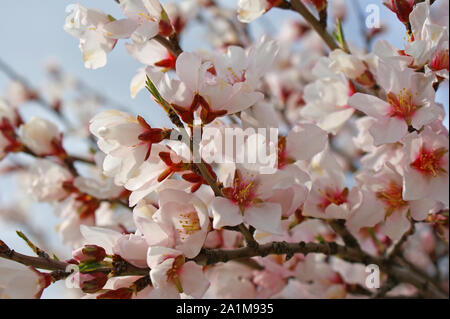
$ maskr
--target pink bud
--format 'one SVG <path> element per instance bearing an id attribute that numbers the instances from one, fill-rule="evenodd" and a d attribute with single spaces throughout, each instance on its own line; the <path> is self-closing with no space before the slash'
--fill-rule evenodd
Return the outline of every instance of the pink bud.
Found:
<path id="1" fill-rule="evenodd" d="M 87 261 L 102 261 L 106 256 L 106 252 L 104 248 L 94 245 L 85 245 L 85 246 L 74 251 L 73 251 L 72 255 L 74 259 L 80 262 Z"/>
<path id="2" fill-rule="evenodd" d="M 405 23 L 409 22 L 409 16 L 413 9 L 415 2 L 414 0 L 389 0 L 388 2 L 384 2 L 385 5 L 392 11 L 396 14 L 398 18 L 401 22 Z"/>

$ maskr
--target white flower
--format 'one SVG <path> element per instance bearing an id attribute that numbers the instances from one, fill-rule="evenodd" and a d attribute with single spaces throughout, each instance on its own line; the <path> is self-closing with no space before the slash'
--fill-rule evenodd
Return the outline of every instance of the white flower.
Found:
<path id="1" fill-rule="evenodd" d="M 48 160 L 44 159 L 37 159 L 26 176 L 26 183 L 28 187 L 28 191 L 37 201 L 50 202 L 59 201 L 65 198 L 68 194 L 63 187 L 63 183 L 70 181 L 74 178 L 69 171 L 63 167 Z"/>
<path id="2" fill-rule="evenodd" d="M 33 117 L 24 124 L 20 126 L 18 134 L 21 142 L 33 152 L 38 155 L 60 155 L 63 151 L 61 144 L 61 134 L 59 131 L 57 126 L 51 122 L 45 119 L 37 117 Z"/>
<path id="3" fill-rule="evenodd" d="M 64 30 L 73 36 L 79 39 L 79 47 L 82 53 L 84 64 L 86 68 L 95 69 L 105 66 L 107 62 L 107 55 L 114 47 L 117 40 L 112 38 L 107 37 L 105 26 L 115 20 L 112 17 L 98 10 L 86 8 L 79 4 L 68 7 L 70 11 L 65 20 Z"/>

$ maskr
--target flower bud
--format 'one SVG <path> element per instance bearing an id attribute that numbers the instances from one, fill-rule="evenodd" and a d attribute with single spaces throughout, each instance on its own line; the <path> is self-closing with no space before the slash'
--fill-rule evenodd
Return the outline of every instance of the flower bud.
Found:
<path id="1" fill-rule="evenodd" d="M 409 16 L 413 9 L 415 2 L 415 0 L 388 0 L 390 1 L 385 1 L 384 4 L 392 11 L 396 14 L 398 18 L 401 22 L 405 23 L 409 22 Z"/>
<path id="2" fill-rule="evenodd" d="M 19 128 L 19 135 L 21 140 L 23 144 L 29 148 L 30 150 L 38 155 L 56 155 L 61 154 L 60 144 L 61 136 L 59 131 L 56 125 L 47 120 L 38 117 L 34 117 Z"/>
<path id="3" fill-rule="evenodd" d="M 106 274 L 102 272 L 93 272 L 91 273 L 77 273 L 74 278 L 78 282 L 79 286 L 83 292 L 88 293 L 94 293 L 98 291 L 103 288 L 106 283 L 108 279 L 107 274 Z"/>
<path id="4" fill-rule="evenodd" d="M 132 298 L 133 290 L 129 288 L 118 288 L 120 289 L 110 290 L 102 294 L 97 296 L 97 299 L 130 299 Z"/>
<path id="5" fill-rule="evenodd" d="M 73 251 L 72 255 L 74 259 L 80 262 L 89 261 L 101 261 L 106 257 L 106 253 L 105 249 L 96 245 L 85 245 L 85 246 L 74 251 Z"/>

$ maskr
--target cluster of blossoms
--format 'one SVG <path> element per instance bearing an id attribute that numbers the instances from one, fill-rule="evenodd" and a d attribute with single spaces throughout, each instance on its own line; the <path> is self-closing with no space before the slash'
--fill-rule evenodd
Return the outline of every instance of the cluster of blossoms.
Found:
<path id="1" fill-rule="evenodd" d="M 118 19 L 100 11 L 77 4 L 70 7 L 63 29 L 78 39 L 85 67 L 95 69 L 107 64 L 107 55 L 120 39 L 130 39 L 125 45 L 129 54 L 144 65 L 130 83 L 130 97 L 149 92 L 175 125 L 170 128 L 151 127 L 145 118 L 120 110 L 104 110 L 82 124 L 94 137 L 99 150 L 85 159 L 69 155 L 63 144 L 63 135 L 55 124 L 43 118 L 22 119 L 12 99 L 0 100 L 0 160 L 10 153 L 26 153 L 37 159 L 22 177 L 29 192 L 36 201 L 54 203 L 56 213 L 64 221 L 57 227 L 63 243 L 73 249 L 72 259 L 51 263 L 55 270 L 76 265 L 78 270 L 65 276 L 89 298 L 339 298 L 377 295 L 377 291 L 366 285 L 368 256 L 413 262 L 440 281 L 425 292 L 411 282 L 398 281 L 390 293 L 408 296 L 440 296 L 448 292 L 448 273 L 441 274 L 440 264 L 449 255 L 436 253 L 448 242 L 449 140 L 444 107 L 436 101 L 436 90 L 449 82 L 449 28 L 434 21 L 430 1 L 390 1 L 386 4 L 408 29 L 408 42 L 400 49 L 383 40 L 374 43 L 372 53 L 351 51 L 340 30 L 335 40 L 326 32 L 327 11 L 344 20 L 346 7 L 340 2 L 330 9 L 327 1 L 240 0 L 232 18 L 213 1 L 186 1 L 175 4 L 162 4 L 157 0 L 119 0 L 119 5 L 125 17 Z M 41 272 L 0 258 L 0 296 L 37 296 L 56 279 L 55 273 Z M 274 8 L 298 11 L 306 21 L 287 22 L 273 39 L 265 36 L 252 43 L 244 25 Z M 215 19 L 216 29 L 210 30 L 215 51 L 183 51 L 178 41 L 188 23 Z M 228 150 L 222 141 L 242 128 L 242 139 Z M 268 152 L 271 164 L 237 160 Z M 337 256 L 342 245 L 355 250 L 358 257 Z M 278 129 L 276 141 L 262 135 L 260 130 Z M 387 267 L 382 281 L 398 280 L 394 271 Z M 12 255 L 8 246 L 0 240 L 0 257 Z M 2 274 L 14 271 L 21 283 Z M 321 39 L 334 44 L 327 53 Z M 370 42 L 374 33 L 366 35 Z"/>

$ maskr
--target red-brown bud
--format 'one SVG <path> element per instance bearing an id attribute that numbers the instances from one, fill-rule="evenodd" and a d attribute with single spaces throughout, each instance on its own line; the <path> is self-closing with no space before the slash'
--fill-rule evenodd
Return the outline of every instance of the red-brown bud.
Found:
<path id="1" fill-rule="evenodd" d="M 384 2 L 385 5 L 392 11 L 396 14 L 398 18 L 401 22 L 405 23 L 409 22 L 409 16 L 413 9 L 415 2 L 415 0 L 389 0 Z"/>
<path id="2" fill-rule="evenodd" d="M 129 288 L 118 288 L 120 289 L 110 290 L 97 296 L 97 299 L 131 299 L 133 294 L 133 290 Z"/>
<path id="3" fill-rule="evenodd" d="M 86 293 L 94 293 L 102 289 L 106 283 L 108 279 L 108 278 L 106 274 L 102 272 L 93 272 L 91 273 L 78 273 L 77 276 L 77 280 L 79 281 L 79 285 L 82 291 Z"/>
<path id="4" fill-rule="evenodd" d="M 309 0 L 315 7 L 318 12 L 320 12 L 327 9 L 328 1 L 326 0 Z"/>
<path id="5" fill-rule="evenodd" d="M 89 261 L 101 261 L 106 257 L 106 253 L 105 249 L 96 245 L 85 245 L 85 246 L 74 251 L 72 255 L 74 259 L 80 262 Z"/>

